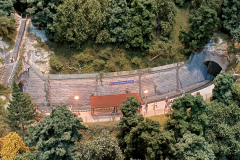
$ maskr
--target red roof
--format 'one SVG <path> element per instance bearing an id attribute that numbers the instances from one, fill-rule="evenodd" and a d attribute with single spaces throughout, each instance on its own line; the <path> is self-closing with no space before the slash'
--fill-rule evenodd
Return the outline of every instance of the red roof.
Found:
<path id="1" fill-rule="evenodd" d="M 122 101 L 125 101 L 128 97 L 132 97 L 132 96 L 137 98 L 139 101 L 140 103 L 141 101 L 141 99 L 138 93 L 129 93 L 131 94 L 126 94 L 112 95 L 96 96 L 89 96 L 91 106 L 92 110 L 94 108 L 104 108 L 115 107 L 119 107 L 122 103 Z"/>

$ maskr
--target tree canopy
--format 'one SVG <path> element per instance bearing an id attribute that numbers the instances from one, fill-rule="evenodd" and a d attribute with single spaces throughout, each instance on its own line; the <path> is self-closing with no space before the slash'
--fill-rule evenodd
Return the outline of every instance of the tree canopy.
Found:
<path id="1" fill-rule="evenodd" d="M 20 135 L 22 135 L 24 139 L 25 138 L 27 125 L 28 126 L 33 123 L 34 116 L 35 118 L 37 114 L 34 108 L 33 109 L 33 104 L 30 98 L 32 98 L 23 94 L 17 84 L 14 81 L 13 85 L 12 92 L 12 101 L 11 99 L 8 109 L 7 107 L 8 113 L 6 121 L 6 122 L 10 127 L 12 131 L 17 132 L 20 130 L 21 130 Z"/>
<path id="2" fill-rule="evenodd" d="M 217 17 L 217 12 L 207 6 L 202 6 L 196 10 L 196 13 L 190 15 L 189 22 L 190 31 L 184 31 L 184 30 L 180 32 L 180 37 L 179 37 L 181 42 L 186 45 L 186 49 L 187 47 L 190 53 L 192 50 L 201 49 L 208 43 L 210 39 L 213 34 L 214 29 L 218 28 L 217 27 L 218 18 Z"/>
<path id="3" fill-rule="evenodd" d="M 15 0 L 0 0 L 0 17 L 3 16 L 8 17 L 6 16 L 10 16 L 13 11 L 14 11 L 13 4 Z"/>
<path id="4" fill-rule="evenodd" d="M 153 38 L 153 35 L 152 30 L 155 28 L 156 24 L 154 12 L 154 4 L 152 0 L 147 0 L 149 1 L 143 0 L 135 0 L 131 3 L 131 7 L 129 10 L 129 24 L 130 22 L 127 32 L 127 41 L 126 48 L 139 48 L 143 50 L 145 49 L 149 50 L 150 44 Z"/>
<path id="5" fill-rule="evenodd" d="M 109 132 L 105 130 L 103 130 L 99 136 L 94 138 L 94 140 L 80 145 L 79 149 L 80 155 L 79 159 L 104 160 L 123 160 L 124 158 L 124 157 L 120 148 L 116 140 L 110 137 Z"/>
<path id="6" fill-rule="evenodd" d="M 74 114 L 65 107 L 67 106 L 59 106 L 55 108 L 57 109 L 53 109 L 50 115 L 43 118 L 40 123 L 35 126 L 29 128 L 30 135 L 27 139 L 27 144 L 30 146 L 38 146 L 37 159 L 46 160 L 57 160 L 62 159 L 64 160 L 71 159 L 76 156 L 76 153 L 74 152 L 75 142 L 80 140 L 83 136 L 77 131 L 81 129 L 87 129 L 81 124 L 82 120 L 81 118 L 77 118 L 75 114 Z"/>
<path id="7" fill-rule="evenodd" d="M 233 84 L 234 80 L 233 81 L 233 76 L 226 73 L 227 72 L 222 71 L 221 72 L 214 80 L 214 84 L 215 86 L 213 90 L 213 96 L 211 97 L 211 101 L 214 101 L 222 103 L 226 105 L 229 105 L 233 100 L 232 91 L 231 93 L 231 88 Z"/>

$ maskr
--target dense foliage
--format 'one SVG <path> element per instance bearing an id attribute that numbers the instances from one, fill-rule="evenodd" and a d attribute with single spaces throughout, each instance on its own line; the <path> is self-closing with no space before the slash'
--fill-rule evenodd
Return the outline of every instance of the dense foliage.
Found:
<path id="1" fill-rule="evenodd" d="M 24 139 L 25 138 L 27 125 L 28 126 L 33 123 L 34 116 L 35 118 L 36 116 L 35 109 L 33 108 L 33 104 L 30 97 L 27 96 L 23 94 L 17 84 L 14 81 L 12 91 L 12 101 L 11 99 L 8 109 L 7 107 L 8 113 L 6 123 L 9 125 L 12 131 L 17 132 L 20 130 L 21 130 L 20 135 L 22 135 Z"/>
<path id="2" fill-rule="evenodd" d="M 126 39 L 126 34 L 128 19 L 128 9 L 126 0 L 109 0 L 108 5 L 109 5 L 107 10 L 106 13 L 107 23 L 107 27 L 110 33 L 111 41 L 111 42 L 116 43 L 120 43 L 125 41 Z"/>
<path id="3" fill-rule="evenodd" d="M 59 43 L 65 43 L 71 45 L 75 48 L 81 48 L 83 44 L 90 40 L 90 41 L 101 44 L 108 43 L 112 43 L 123 44 L 126 48 L 144 50 L 149 50 L 153 37 L 153 32 L 156 28 L 161 35 L 168 38 L 175 22 L 175 18 L 176 10 L 173 2 L 165 0 L 140 0 L 128 1 L 124 0 L 120 1 L 104 0 L 96 1 L 98 0 L 71 0 L 63 1 L 59 0 L 55 1 L 37 0 L 22 2 L 18 4 L 27 7 L 22 11 L 31 15 L 32 22 L 37 26 L 46 29 L 46 34 L 49 39 Z M 156 22 L 158 22 L 158 30 L 157 27 Z"/>
<path id="4" fill-rule="evenodd" d="M 197 49 L 201 49 L 208 43 L 210 38 L 213 34 L 214 29 L 216 29 L 218 20 L 216 11 L 206 6 L 201 6 L 201 7 L 197 9 L 195 14 L 190 15 L 189 23 L 190 31 L 181 31 L 180 38 L 181 42 L 184 44 L 185 44 L 189 51 L 190 52 L 193 50 Z"/>
<path id="5" fill-rule="evenodd" d="M 12 35 L 15 30 L 15 22 L 14 18 L 11 16 L 11 12 L 12 14 L 14 10 L 13 6 L 14 0 L 0 0 L 0 37 L 6 38 L 9 39 L 13 39 Z"/>
<path id="6" fill-rule="evenodd" d="M 0 100 L 0 138 L 6 135 L 7 135 L 7 134 L 9 131 L 9 126 L 5 123 L 6 119 L 7 112 L 4 105 L 3 100 Z"/>
<path id="7" fill-rule="evenodd" d="M 10 15 L 13 11 L 13 9 L 14 11 L 13 4 L 15 0 L 0 0 L 0 17 L 3 16 L 8 17 L 6 16 L 10 16 Z"/>
<path id="8" fill-rule="evenodd" d="M 151 42 L 153 38 L 152 31 L 155 28 L 156 24 L 153 13 L 154 11 L 154 5 L 153 1 L 149 0 L 150 1 L 142 0 L 136 0 L 131 3 L 131 7 L 129 11 L 129 15 L 130 21 L 129 27 L 127 31 L 127 42 L 126 46 L 127 48 L 131 47 L 132 48 L 149 49 L 150 45 Z"/>
<path id="9" fill-rule="evenodd" d="M 14 160 L 36 160 L 36 152 L 32 152 L 28 151 L 29 152 L 26 152 L 22 154 L 18 154 L 15 158 Z"/>
<path id="10" fill-rule="evenodd" d="M 222 16 L 223 20 L 223 26 L 226 30 L 230 31 L 231 35 L 232 35 L 234 40 L 239 41 L 240 41 L 240 33 L 239 35 L 240 27 L 240 20 L 239 22 L 240 14 L 240 1 L 238 0 L 223 0 Z"/>
<path id="11" fill-rule="evenodd" d="M 15 23 L 14 19 L 10 17 L 11 18 L 5 17 L 0 17 L 0 36 L 4 36 L 8 38 L 11 38 L 11 34 L 14 32 L 15 28 Z"/>
<path id="12" fill-rule="evenodd" d="M 156 6 L 157 24 L 157 29 L 156 27 L 157 35 L 158 36 L 169 37 L 171 32 L 173 29 L 175 22 L 176 10 L 175 6 L 173 2 L 168 0 L 155 0 Z"/>
<path id="13" fill-rule="evenodd" d="M 88 160 L 86 159 L 93 160 L 123 160 L 124 158 L 124 157 L 120 148 L 117 141 L 115 139 L 111 138 L 108 131 L 104 130 L 103 130 L 99 136 L 94 138 L 94 140 L 92 141 L 87 142 L 83 144 L 80 144 L 79 150 L 80 154 L 79 159 Z"/>
<path id="14" fill-rule="evenodd" d="M 14 132 L 10 132 L 8 135 L 2 138 L 0 138 L 0 158 L 3 160 L 14 160 L 15 156 L 24 152 L 28 151 L 28 147 L 26 147 L 24 142 L 20 136 L 16 133 Z"/>
<path id="15" fill-rule="evenodd" d="M 223 104 L 228 105 L 232 103 L 233 99 L 231 88 L 233 84 L 234 80 L 232 75 L 228 75 L 226 72 L 222 71 L 221 74 L 220 74 L 214 79 L 214 83 L 215 87 L 213 90 L 213 96 L 211 98 L 212 101 L 223 103 Z"/>
<path id="16" fill-rule="evenodd" d="M 81 118 L 77 118 L 75 114 L 74 114 L 65 107 L 67 106 L 59 106 L 52 111 L 50 116 L 47 116 L 42 119 L 41 122 L 36 125 L 29 128 L 30 135 L 27 140 L 28 146 L 38 146 L 37 159 L 46 160 L 56 160 L 61 159 L 65 160 L 70 159 L 76 156 L 75 150 L 74 149 L 75 145 L 74 143 L 82 138 L 82 134 L 79 134 L 78 130 L 86 128 L 81 124 L 82 120 Z"/>

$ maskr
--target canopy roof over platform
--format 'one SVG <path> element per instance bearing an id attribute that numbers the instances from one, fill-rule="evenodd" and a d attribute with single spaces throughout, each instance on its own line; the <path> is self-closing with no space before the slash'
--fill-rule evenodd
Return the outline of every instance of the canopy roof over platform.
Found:
<path id="1" fill-rule="evenodd" d="M 125 101 L 128 97 L 132 97 L 132 96 L 137 98 L 139 101 L 140 103 L 141 101 L 141 99 L 138 93 L 131 93 L 129 94 L 124 94 L 112 95 L 96 96 L 89 96 L 91 107 L 91 109 L 100 108 L 118 107 L 122 104 L 122 101 Z"/>

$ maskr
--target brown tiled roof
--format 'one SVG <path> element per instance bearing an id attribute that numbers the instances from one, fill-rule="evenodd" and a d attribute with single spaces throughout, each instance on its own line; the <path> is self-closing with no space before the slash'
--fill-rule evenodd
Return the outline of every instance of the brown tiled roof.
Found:
<path id="1" fill-rule="evenodd" d="M 125 101 L 128 97 L 132 97 L 132 96 L 136 97 L 139 101 L 140 103 L 141 101 L 141 99 L 138 93 L 131 93 L 129 94 L 124 94 L 112 95 L 96 96 L 89 96 L 91 107 L 92 109 L 97 108 L 104 108 L 115 107 L 119 107 L 122 103 L 122 101 Z"/>

